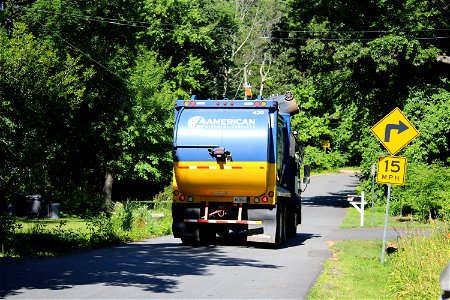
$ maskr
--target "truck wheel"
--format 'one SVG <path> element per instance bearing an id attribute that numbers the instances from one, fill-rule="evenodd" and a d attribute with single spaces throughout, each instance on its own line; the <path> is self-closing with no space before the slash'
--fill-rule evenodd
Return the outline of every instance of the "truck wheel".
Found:
<path id="1" fill-rule="evenodd" d="M 286 242 L 287 238 L 287 227 L 288 229 L 287 222 L 288 220 L 287 215 L 287 211 L 286 206 L 283 202 L 282 209 L 282 214 L 283 218 L 282 227 L 282 239 L 281 243 L 282 243 Z"/>
<path id="2" fill-rule="evenodd" d="M 297 221 L 296 219 L 297 215 L 295 211 L 293 206 L 289 205 L 288 209 L 287 210 L 287 237 L 294 237 L 296 236 L 297 226 Z"/>
<path id="3" fill-rule="evenodd" d="M 286 213 L 286 207 L 284 203 L 280 201 L 277 205 L 276 228 L 276 232 L 275 243 L 279 245 L 285 242 L 287 238 L 286 237 L 287 233 L 286 226 L 287 222 Z"/>

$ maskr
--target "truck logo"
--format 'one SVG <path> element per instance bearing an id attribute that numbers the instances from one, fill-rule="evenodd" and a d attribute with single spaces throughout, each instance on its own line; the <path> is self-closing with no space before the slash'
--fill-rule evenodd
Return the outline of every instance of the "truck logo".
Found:
<path id="1" fill-rule="evenodd" d="M 206 119 L 201 116 L 194 116 L 189 118 L 187 123 L 189 128 L 193 130 L 210 129 L 254 129 L 256 126 L 256 119 L 227 118 L 222 118 Z"/>
<path id="2" fill-rule="evenodd" d="M 191 117 L 188 121 L 188 127 L 191 129 L 203 129 L 205 126 L 206 122 L 205 118 L 204 118 L 200 116 L 193 116 L 195 117 Z"/>

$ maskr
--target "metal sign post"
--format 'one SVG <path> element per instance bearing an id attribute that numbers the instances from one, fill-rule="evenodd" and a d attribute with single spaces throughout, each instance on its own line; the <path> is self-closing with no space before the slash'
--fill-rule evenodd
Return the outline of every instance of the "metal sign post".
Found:
<path id="1" fill-rule="evenodd" d="M 386 211 L 385 220 L 383 236 L 382 254 L 381 257 L 381 263 L 384 264 L 385 258 L 386 241 L 387 231 L 388 220 L 389 212 L 390 200 L 391 188 L 391 184 L 388 184 L 388 191 L 387 196 Z"/>
<path id="2" fill-rule="evenodd" d="M 372 208 L 371 206 L 372 210 L 371 226 L 375 225 L 374 224 L 374 185 L 376 170 L 376 165 L 374 164 L 372 164 L 371 174 L 372 176 Z"/>

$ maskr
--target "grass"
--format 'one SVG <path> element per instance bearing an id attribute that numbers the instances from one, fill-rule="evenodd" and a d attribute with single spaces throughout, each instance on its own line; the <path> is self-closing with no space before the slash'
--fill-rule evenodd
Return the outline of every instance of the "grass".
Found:
<path id="1" fill-rule="evenodd" d="M 384 227 L 385 219 L 385 210 L 382 208 L 375 208 L 373 215 L 373 225 L 372 222 L 372 210 L 370 205 L 365 207 L 364 218 L 364 227 Z M 394 216 L 388 216 L 388 227 L 403 228 L 430 228 L 434 225 L 413 220 L 404 219 Z M 347 228 L 356 228 L 360 227 L 360 213 L 352 206 L 348 208 L 346 216 L 340 225 L 340 228 L 344 229 Z"/>
<path id="2" fill-rule="evenodd" d="M 450 224 L 442 222 L 434 225 L 428 224 L 425 230 L 431 234 L 423 234 L 418 231 L 414 231 L 409 235 L 396 241 L 388 241 L 388 246 L 397 250 L 386 256 L 386 261 L 382 265 L 380 260 L 382 245 L 382 241 L 368 241 L 352 240 L 329 242 L 330 248 L 334 256 L 325 263 L 323 272 L 310 292 L 308 299 L 438 299 L 441 292 L 439 285 L 439 276 L 444 267 L 450 260 Z M 359 227 L 359 215 L 355 209 L 349 209 L 346 226 L 350 226 L 356 222 L 351 219 L 357 219 L 357 226 L 352 227 Z M 390 226 L 406 226 L 394 218 L 390 218 Z M 419 223 L 406 228 L 415 228 L 425 224 Z"/>
<path id="3" fill-rule="evenodd" d="M 3 227 L 3 236 L 0 236 L 0 257 L 41 256 L 51 256 L 64 254 L 79 250 L 129 242 L 146 238 L 170 234 L 171 230 L 171 216 L 170 201 L 161 201 L 149 208 L 148 204 L 142 204 L 134 202 L 116 203 L 109 214 L 103 213 L 91 219 L 73 218 L 43 219 L 16 218 L 9 216 L 2 216 Z"/>
<path id="4" fill-rule="evenodd" d="M 17 232 L 28 232 L 33 230 L 37 226 L 44 226 L 47 230 L 51 231 L 55 230 L 61 226 L 61 222 L 64 222 L 63 226 L 67 229 L 75 231 L 79 231 L 87 233 L 88 232 L 87 227 L 87 223 L 85 219 L 74 217 L 67 217 L 56 219 L 43 218 L 37 219 L 28 218 L 22 217 L 24 218 L 17 218 L 16 222 L 21 225 L 21 229 Z"/>
<path id="5" fill-rule="evenodd" d="M 390 275 L 391 284 L 390 288 L 397 299 L 437 299 L 441 292 L 439 284 L 439 276 L 444 267 L 450 260 L 450 224 L 442 224 L 439 226 L 435 227 L 429 236 L 417 234 L 408 238 L 399 240 L 399 250 L 393 258 L 393 268 Z"/>
<path id="6" fill-rule="evenodd" d="M 392 268 L 390 261 L 383 265 L 380 264 L 381 241 L 353 241 L 348 240 L 328 243 L 334 256 L 325 263 L 324 270 L 309 294 L 308 299 L 393 299 L 393 293 L 388 289 L 389 285 L 387 279 Z"/>

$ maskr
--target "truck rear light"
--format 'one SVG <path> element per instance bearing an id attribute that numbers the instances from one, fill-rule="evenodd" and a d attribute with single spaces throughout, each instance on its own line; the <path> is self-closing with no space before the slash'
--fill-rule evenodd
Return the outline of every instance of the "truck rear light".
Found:
<path id="1" fill-rule="evenodd" d="M 254 203 L 259 203 L 260 201 L 261 200 L 257 197 L 254 198 Z"/>
<path id="2" fill-rule="evenodd" d="M 188 197 L 188 202 L 193 202 L 193 197 L 191 196 Z"/>
<path id="3" fill-rule="evenodd" d="M 180 201 L 184 201 L 185 200 L 185 196 L 183 195 L 182 194 L 179 198 Z"/>
<path id="4" fill-rule="evenodd" d="M 268 194 L 269 197 L 273 197 L 274 196 L 274 192 L 272 191 L 271 190 Z"/>
<path id="5" fill-rule="evenodd" d="M 194 101 L 190 101 L 189 105 L 192 106 L 196 106 L 196 102 Z"/>
<path id="6" fill-rule="evenodd" d="M 267 104 L 265 101 L 262 101 L 261 104 L 261 106 L 265 107 Z"/>
<path id="7" fill-rule="evenodd" d="M 261 104 L 259 101 L 255 101 L 254 104 L 255 107 L 259 107 Z"/>
<path id="8" fill-rule="evenodd" d="M 267 201 L 268 203 L 268 197 L 267 196 L 263 196 L 262 199 L 262 201 L 266 203 Z"/>
<path id="9" fill-rule="evenodd" d="M 178 190 L 174 190 L 173 193 L 174 196 L 178 196 L 180 193 Z"/>

